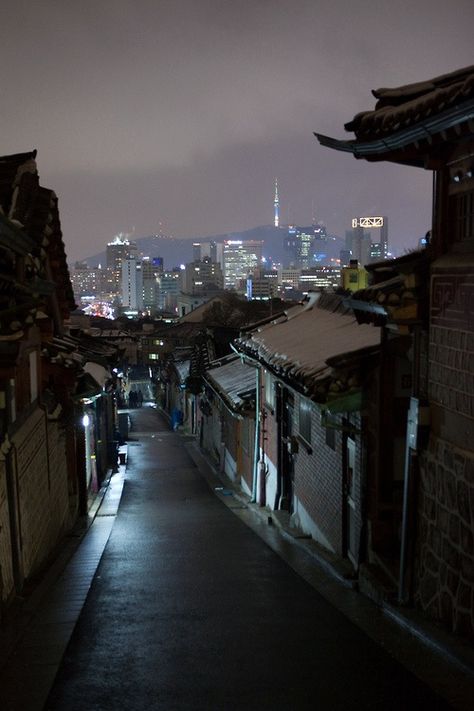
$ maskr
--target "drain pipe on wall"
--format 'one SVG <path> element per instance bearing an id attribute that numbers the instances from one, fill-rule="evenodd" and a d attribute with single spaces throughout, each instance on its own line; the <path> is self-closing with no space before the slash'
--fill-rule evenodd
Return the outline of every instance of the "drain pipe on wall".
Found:
<path id="1" fill-rule="evenodd" d="M 261 385 L 261 372 L 260 365 L 248 359 L 231 344 L 230 345 L 232 350 L 240 357 L 242 361 L 256 369 L 256 389 L 255 412 L 255 424 L 254 447 L 254 457 L 252 479 L 252 490 L 250 503 L 257 503 L 257 493 L 260 455 L 260 436 L 261 432 L 260 419 L 260 405 L 261 399 L 260 395 Z"/>
<path id="2" fill-rule="evenodd" d="M 416 476 L 415 465 L 419 450 L 426 438 L 429 430 L 430 418 L 429 408 L 424 400 L 420 399 L 420 364 L 421 352 L 420 341 L 421 335 L 420 328 L 416 327 L 414 332 L 413 351 L 413 392 L 407 414 L 407 420 L 404 471 L 403 505 L 402 510 L 398 599 L 399 604 L 410 604 L 412 596 L 411 588 L 412 584 L 413 548 L 414 544 L 416 504 L 414 499 L 416 483 L 415 476 Z"/>
<path id="3" fill-rule="evenodd" d="M 251 503 L 257 503 L 257 490 L 259 469 L 260 451 L 260 429 L 261 431 L 260 422 L 261 421 L 260 414 L 260 400 L 261 378 L 261 370 L 259 366 L 256 366 L 256 392 L 255 415 L 255 429 L 254 452 L 254 459 Z"/>

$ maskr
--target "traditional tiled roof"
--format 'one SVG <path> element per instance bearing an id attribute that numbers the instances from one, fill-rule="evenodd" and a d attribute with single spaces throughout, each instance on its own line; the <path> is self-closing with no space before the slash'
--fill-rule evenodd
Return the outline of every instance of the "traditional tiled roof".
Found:
<path id="1" fill-rule="evenodd" d="M 381 326 L 388 324 L 396 324 L 401 332 L 407 331 L 410 326 L 423 322 L 428 317 L 427 308 L 429 277 L 428 272 L 430 260 L 425 250 L 410 253 L 396 259 L 388 260 L 366 266 L 370 272 L 371 284 L 367 287 L 356 292 L 344 299 L 344 303 L 353 310 L 359 323 L 370 323 Z"/>
<path id="2" fill-rule="evenodd" d="M 0 283 L 0 293 L 0 337 L 9 336 L 12 330 L 19 331 L 34 320 L 36 310 L 41 309 L 54 319 L 58 330 L 62 327 L 60 317 L 67 318 L 74 305 L 74 298 L 70 281 L 60 224 L 57 198 L 53 191 L 40 186 L 36 162 L 36 151 L 0 157 Z M 8 293 L 8 283 L 15 279 L 14 290 Z"/>
<path id="3" fill-rule="evenodd" d="M 285 318 L 279 318 L 276 323 L 268 324 L 257 331 L 236 340 L 236 346 L 239 351 L 252 357 L 295 388 L 318 402 L 324 402 L 331 396 L 360 386 L 359 365 L 361 360 L 377 352 L 380 344 L 380 331 L 370 325 L 358 325 L 352 311 L 345 306 L 338 295 L 325 295 L 317 302 L 299 306 L 290 310 Z M 348 377 L 339 379 L 342 387 L 336 388 L 334 374 L 339 359 Z"/>
<path id="4" fill-rule="evenodd" d="M 56 336 L 42 344 L 42 355 L 52 363 L 74 370 L 79 373 L 84 369 L 89 371 L 96 378 L 94 369 L 100 373 L 107 372 L 110 378 L 112 366 L 118 363 L 121 353 L 119 347 L 112 343 L 96 339 L 86 334 L 81 334 L 77 337 L 66 335 L 60 337 Z"/>
<path id="5" fill-rule="evenodd" d="M 10 212 L 15 188 L 20 167 L 28 166 L 30 172 L 36 170 L 35 158 L 38 151 L 34 150 L 29 152 L 9 155 L 0 157 L 0 206 L 2 211 L 5 216 L 10 216 Z"/>
<path id="6" fill-rule="evenodd" d="M 231 355 L 215 361 L 210 366 L 206 374 L 205 379 L 206 383 L 216 392 L 220 395 L 232 411 L 239 412 L 249 407 L 255 401 L 256 383 L 255 368 L 248 365 L 244 362 L 236 355 Z"/>
<path id="7" fill-rule="evenodd" d="M 320 134 L 315 134 L 321 144 L 339 150 L 353 153 L 356 157 L 376 160 L 378 155 L 405 150 L 410 146 L 415 146 L 421 152 L 420 145 L 431 145 L 436 136 L 445 141 L 449 136 L 449 131 L 461 127 L 469 131 L 468 123 L 474 118 L 474 66 L 470 66 L 430 80 L 391 89 L 381 88 L 372 92 L 377 100 L 375 109 L 359 113 L 349 122 L 345 124 L 345 129 L 355 133 L 356 139 L 347 141 L 334 139 Z M 398 162 L 416 165 L 423 163 L 412 155 L 401 155 Z"/>

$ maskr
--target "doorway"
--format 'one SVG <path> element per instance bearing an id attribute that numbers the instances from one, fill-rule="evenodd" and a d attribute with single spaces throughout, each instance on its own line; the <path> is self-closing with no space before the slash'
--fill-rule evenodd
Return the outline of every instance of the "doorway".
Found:
<path id="1" fill-rule="evenodd" d="M 348 436 L 344 436 L 343 464 L 343 552 L 345 556 L 349 558 L 355 567 L 357 567 L 359 542 L 359 513 L 357 503 L 357 493 L 359 489 L 358 472 L 356 465 L 356 444 L 354 439 Z"/>
<path id="2" fill-rule="evenodd" d="M 277 459 L 278 475 L 275 509 L 286 510 L 291 514 L 293 511 L 293 498 L 294 464 L 291 448 L 294 414 L 294 394 L 281 383 L 277 382 L 276 387 L 276 395 L 278 447 L 278 455 Z"/>

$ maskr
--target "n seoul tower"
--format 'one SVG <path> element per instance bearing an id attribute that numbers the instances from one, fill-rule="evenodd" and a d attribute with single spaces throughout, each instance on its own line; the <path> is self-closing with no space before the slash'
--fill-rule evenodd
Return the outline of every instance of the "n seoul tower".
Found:
<path id="1" fill-rule="evenodd" d="M 274 225 L 275 227 L 279 227 L 279 206 L 278 187 L 278 183 L 277 178 L 275 178 L 275 182 L 274 203 Z"/>

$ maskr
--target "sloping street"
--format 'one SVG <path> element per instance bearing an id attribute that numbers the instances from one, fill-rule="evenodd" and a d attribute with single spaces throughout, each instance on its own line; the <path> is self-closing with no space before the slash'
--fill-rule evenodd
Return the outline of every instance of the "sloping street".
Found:
<path id="1" fill-rule="evenodd" d="M 181 436 L 172 431 L 153 408 L 134 411 L 126 479 L 118 515 L 85 605 L 46 706 L 50 711 L 167 709 L 377 709 L 446 708 L 444 703 L 318 594 L 215 496 L 187 453 Z"/>

